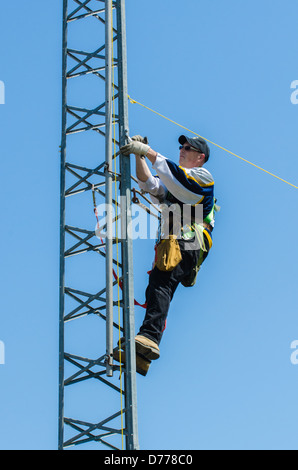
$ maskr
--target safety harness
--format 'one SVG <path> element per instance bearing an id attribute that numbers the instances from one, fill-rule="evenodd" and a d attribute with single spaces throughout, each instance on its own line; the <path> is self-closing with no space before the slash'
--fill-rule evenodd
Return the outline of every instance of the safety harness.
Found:
<path id="1" fill-rule="evenodd" d="M 214 197 L 214 203 L 212 209 L 205 219 L 204 218 L 203 224 L 198 224 L 194 222 L 186 233 L 183 233 L 183 239 L 191 239 L 195 236 L 200 247 L 199 256 L 197 264 L 193 267 L 192 271 L 188 277 L 184 279 L 181 283 L 184 287 L 193 287 L 196 282 L 197 276 L 203 262 L 211 248 L 213 244 L 211 234 L 212 228 L 211 223 L 214 219 L 214 213 L 219 211 L 220 207 L 216 203 L 217 201 Z M 208 242 L 209 248 L 207 249 L 205 241 L 206 239 Z"/>

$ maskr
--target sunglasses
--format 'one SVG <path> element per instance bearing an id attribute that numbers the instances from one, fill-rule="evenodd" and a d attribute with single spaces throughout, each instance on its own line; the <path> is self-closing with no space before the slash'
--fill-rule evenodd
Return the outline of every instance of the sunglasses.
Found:
<path id="1" fill-rule="evenodd" d="M 185 149 L 184 150 L 188 151 L 192 150 L 197 152 L 199 153 L 203 153 L 199 150 L 194 148 L 195 147 L 187 146 L 181 146 L 183 145 L 179 146 L 179 150 Z"/>

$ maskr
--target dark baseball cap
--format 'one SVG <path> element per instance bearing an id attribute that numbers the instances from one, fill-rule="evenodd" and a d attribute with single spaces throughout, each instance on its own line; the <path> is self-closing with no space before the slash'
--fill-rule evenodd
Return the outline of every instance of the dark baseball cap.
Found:
<path id="1" fill-rule="evenodd" d="M 181 135 L 178 140 L 181 145 L 184 145 L 186 141 L 187 143 L 188 141 L 189 145 L 199 150 L 203 153 L 205 154 L 205 162 L 207 162 L 209 158 L 210 154 L 210 149 L 206 141 L 201 137 L 196 137 L 192 138 Z"/>

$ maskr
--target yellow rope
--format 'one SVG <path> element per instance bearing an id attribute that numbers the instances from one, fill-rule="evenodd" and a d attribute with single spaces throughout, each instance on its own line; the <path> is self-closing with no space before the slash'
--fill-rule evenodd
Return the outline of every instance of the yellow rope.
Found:
<path id="1" fill-rule="evenodd" d="M 204 137 L 189 129 L 167 117 L 156 111 L 133 99 L 128 95 L 129 100 L 133 104 L 137 104 L 142 107 L 159 116 L 168 121 L 193 134 L 199 137 L 201 137 L 208 142 L 213 145 L 228 153 L 245 162 L 264 172 L 277 179 L 298 190 L 298 186 L 295 185 L 270 172 L 259 166 L 240 156 L 221 146 Z"/>
<path id="2" fill-rule="evenodd" d="M 119 245 L 118 232 L 118 215 L 117 192 L 117 173 L 116 158 L 114 158 L 114 171 L 115 193 L 115 197 L 116 205 L 115 203 L 116 221 L 116 246 L 117 254 L 116 258 L 117 264 L 117 293 L 118 297 L 117 299 L 118 315 L 119 337 L 119 351 L 120 373 L 120 395 L 121 417 L 121 429 L 122 451 L 124 448 L 124 429 L 123 406 L 123 399 L 122 366 L 121 347 L 120 343 L 121 335 L 121 328 L 120 324 L 121 320 L 120 305 L 120 296 L 119 273 L 119 250 L 118 243 Z M 112 7 L 111 8 L 111 23 L 112 57 L 112 116 L 114 139 L 113 138 L 114 150 L 114 155 L 116 155 L 116 126 L 115 103 L 115 91 L 114 56 L 113 26 L 113 0 L 111 0 Z"/>

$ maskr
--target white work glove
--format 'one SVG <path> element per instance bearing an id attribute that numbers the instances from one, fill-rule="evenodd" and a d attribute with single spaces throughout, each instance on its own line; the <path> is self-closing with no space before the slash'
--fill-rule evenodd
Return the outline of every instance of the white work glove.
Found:
<path id="1" fill-rule="evenodd" d="M 132 141 L 136 141 L 141 142 L 147 145 L 149 144 L 148 139 L 147 137 L 143 137 L 140 135 L 136 135 L 131 138 Z"/>
<path id="2" fill-rule="evenodd" d="M 132 137 L 132 142 L 120 148 L 120 152 L 124 155 L 129 156 L 127 155 L 133 154 L 141 156 L 146 156 L 148 151 L 150 148 L 150 146 L 139 141 L 135 140 L 134 141 Z M 135 138 L 139 138 L 141 136 L 135 136 Z"/>

